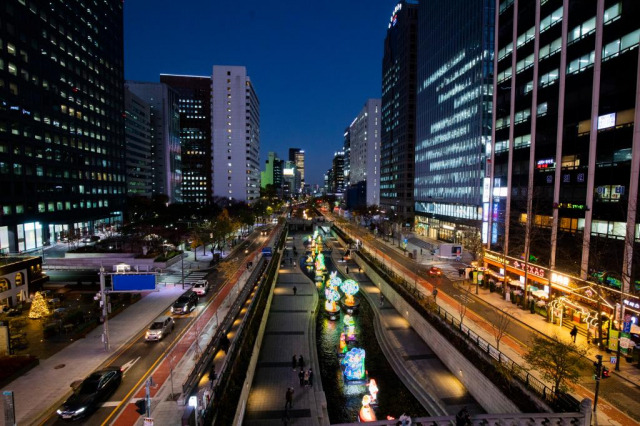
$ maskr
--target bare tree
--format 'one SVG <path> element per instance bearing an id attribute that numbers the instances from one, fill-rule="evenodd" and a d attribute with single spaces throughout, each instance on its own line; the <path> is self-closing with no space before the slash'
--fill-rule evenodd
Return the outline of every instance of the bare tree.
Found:
<path id="1" fill-rule="evenodd" d="M 492 330 L 493 336 L 496 342 L 496 347 L 499 351 L 500 347 L 500 343 L 502 339 L 507 333 L 508 329 L 511 324 L 511 310 L 508 308 L 503 308 L 499 310 L 498 309 L 496 317 L 494 321 L 490 323 Z"/>
<path id="2" fill-rule="evenodd" d="M 463 285 L 458 288 L 462 293 L 459 299 L 458 307 L 457 307 L 460 320 L 460 327 L 462 327 L 465 316 L 466 316 L 468 305 L 470 301 L 470 292 L 466 286 Z"/>
<path id="3" fill-rule="evenodd" d="M 539 371 L 544 379 L 553 383 L 556 395 L 561 391 L 566 391 L 569 383 L 577 383 L 580 376 L 580 371 L 583 361 L 582 357 L 587 354 L 587 347 L 578 346 L 574 343 L 566 343 L 560 340 L 557 335 L 550 338 L 539 336 L 534 336 L 532 340 L 528 351 L 524 356 L 525 360 L 533 370 Z"/>

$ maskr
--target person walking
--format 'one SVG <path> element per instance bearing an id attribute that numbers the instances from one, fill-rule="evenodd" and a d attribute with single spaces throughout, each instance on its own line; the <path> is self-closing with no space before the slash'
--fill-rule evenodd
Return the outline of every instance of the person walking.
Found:
<path id="1" fill-rule="evenodd" d="M 293 355 L 292 360 L 292 365 L 293 371 L 295 371 L 297 366 L 297 357 L 294 353 Z"/>
<path id="2" fill-rule="evenodd" d="M 308 383 L 309 387 L 312 387 L 313 385 L 313 372 L 311 368 L 308 371 L 308 375 L 309 375 L 308 379 Z"/>
<path id="3" fill-rule="evenodd" d="M 381 308 L 384 304 L 384 296 L 381 292 L 380 294 L 380 306 Z"/>
<path id="4" fill-rule="evenodd" d="M 309 384 L 309 372 L 308 370 L 304 372 L 304 378 L 303 383 L 304 381 L 304 385 L 306 388 Z"/>
<path id="5" fill-rule="evenodd" d="M 300 355 L 298 359 L 298 367 L 302 369 L 304 368 L 305 364 L 304 359 L 302 355 Z"/>
<path id="6" fill-rule="evenodd" d="M 574 344 L 576 342 L 576 338 L 578 333 L 578 330 L 576 326 L 574 325 L 571 331 L 569 332 Z"/>
<path id="7" fill-rule="evenodd" d="M 304 387 L 304 383 L 305 374 L 303 369 L 301 368 L 298 374 L 299 379 L 300 387 Z"/>
<path id="8" fill-rule="evenodd" d="M 285 410 L 288 408 L 292 408 L 292 403 L 294 391 L 295 390 L 291 387 L 289 387 L 286 392 L 285 398 L 286 398 Z"/>
<path id="9" fill-rule="evenodd" d="M 346 274 L 349 274 L 349 268 L 350 267 L 346 266 Z"/>
<path id="10" fill-rule="evenodd" d="M 297 293 L 297 287 L 295 286 L 293 286 L 293 291 L 294 297 Z"/>

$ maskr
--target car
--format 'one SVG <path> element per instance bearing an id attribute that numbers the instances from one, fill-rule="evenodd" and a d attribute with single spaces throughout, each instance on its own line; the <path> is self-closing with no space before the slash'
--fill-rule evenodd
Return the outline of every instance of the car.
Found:
<path id="1" fill-rule="evenodd" d="M 194 285 L 192 289 L 198 296 L 202 296 L 206 295 L 209 290 L 209 284 L 207 280 L 198 280 Z"/>
<path id="2" fill-rule="evenodd" d="M 436 276 L 441 276 L 442 274 L 442 270 L 439 268 L 434 266 L 429 269 L 429 275 Z"/>
<path id="3" fill-rule="evenodd" d="M 145 341 L 158 341 L 168 334 L 174 329 L 175 323 L 172 317 L 168 316 L 161 316 L 152 322 L 145 334 Z"/>
<path id="4" fill-rule="evenodd" d="M 194 310 L 197 304 L 198 298 L 197 294 L 190 290 L 189 290 L 178 298 L 174 303 L 171 308 L 171 313 L 176 314 L 187 314 Z"/>
<path id="5" fill-rule="evenodd" d="M 114 393 L 121 383 L 122 379 L 122 369 L 119 367 L 112 366 L 94 372 L 84 379 L 80 385 L 74 389 L 73 393 L 56 412 L 61 419 L 68 420 L 74 420 L 87 416 L 99 408 L 101 403 Z"/>

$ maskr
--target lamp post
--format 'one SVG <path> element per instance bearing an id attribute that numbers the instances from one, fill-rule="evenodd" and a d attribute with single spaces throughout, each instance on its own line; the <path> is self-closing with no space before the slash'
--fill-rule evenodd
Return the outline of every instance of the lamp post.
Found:
<path id="1" fill-rule="evenodd" d="M 105 284 L 105 271 L 103 266 L 101 265 L 99 274 L 100 282 L 100 294 L 102 307 L 103 325 L 103 338 L 105 349 L 108 352 L 110 349 L 109 341 L 108 318 L 108 308 L 106 295 Z"/>

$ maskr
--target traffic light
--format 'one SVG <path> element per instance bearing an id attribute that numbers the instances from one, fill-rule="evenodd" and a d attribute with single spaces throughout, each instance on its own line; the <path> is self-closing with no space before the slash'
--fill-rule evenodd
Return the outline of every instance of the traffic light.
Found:
<path id="1" fill-rule="evenodd" d="M 136 412 L 140 414 L 141 415 L 146 415 L 146 399 L 140 399 L 135 402 L 136 407 Z"/>
<path id="2" fill-rule="evenodd" d="M 596 355 L 597 360 L 594 363 L 594 380 L 598 381 L 601 377 L 602 367 L 602 355 Z"/>

